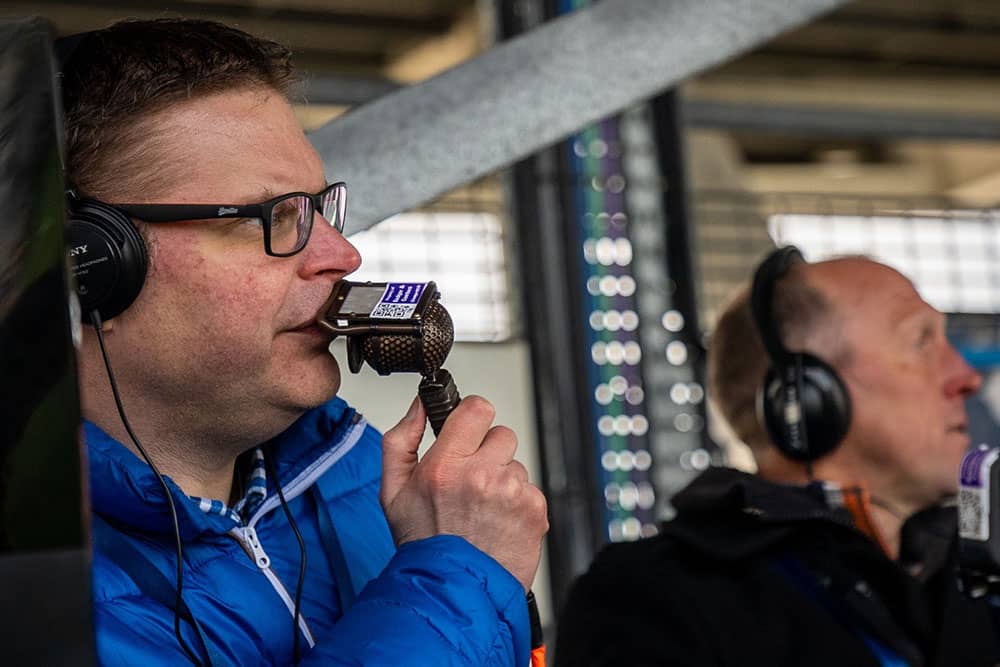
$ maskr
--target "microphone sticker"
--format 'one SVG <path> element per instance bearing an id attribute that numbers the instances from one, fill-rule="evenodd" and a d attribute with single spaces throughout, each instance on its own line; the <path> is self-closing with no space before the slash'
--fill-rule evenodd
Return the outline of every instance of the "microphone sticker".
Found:
<path id="1" fill-rule="evenodd" d="M 370 317 L 385 319 L 406 319 L 411 318 L 426 287 L 426 283 L 388 283 L 383 294 L 370 313 Z"/>

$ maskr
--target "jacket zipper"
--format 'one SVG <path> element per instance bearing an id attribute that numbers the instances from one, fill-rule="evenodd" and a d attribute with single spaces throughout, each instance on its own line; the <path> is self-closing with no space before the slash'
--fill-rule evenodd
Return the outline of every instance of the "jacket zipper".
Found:
<path id="1" fill-rule="evenodd" d="M 229 534 L 235 538 L 258 567 L 263 572 L 285 604 L 290 614 L 294 616 L 294 601 L 283 584 L 270 567 L 270 559 L 260 542 L 254 527 L 261 518 L 280 504 L 280 498 L 272 496 L 267 498 L 250 519 L 247 525 L 229 530 Z M 358 419 L 343 441 L 333 448 L 314 465 L 308 468 L 288 485 L 284 491 L 286 501 L 290 501 L 305 491 L 336 462 L 353 448 L 365 431 L 366 423 L 363 419 Z M 300 610 L 299 627 L 311 647 L 315 646 L 315 641 L 306 621 Z"/>
<path id="2" fill-rule="evenodd" d="M 255 529 L 251 526 L 232 528 L 228 533 L 235 538 L 258 567 L 267 578 L 284 603 L 290 614 L 295 615 L 294 600 L 278 577 L 270 567 L 270 558 L 261 544 Z M 299 622 L 299 627 L 311 647 L 315 646 L 315 641 L 307 622 L 300 609 Z"/>

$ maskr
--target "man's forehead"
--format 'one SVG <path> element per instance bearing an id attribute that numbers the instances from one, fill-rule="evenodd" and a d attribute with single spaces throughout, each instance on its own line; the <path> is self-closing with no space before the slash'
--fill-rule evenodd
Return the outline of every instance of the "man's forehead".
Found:
<path id="1" fill-rule="evenodd" d="M 807 278 L 819 287 L 834 289 L 841 287 L 852 290 L 858 286 L 864 286 L 877 289 L 899 289 L 912 288 L 912 283 L 903 275 L 891 267 L 866 257 L 842 257 L 806 264 Z"/>
<path id="2" fill-rule="evenodd" d="M 835 306 L 839 306 L 846 312 L 861 311 L 871 315 L 878 313 L 896 319 L 914 312 L 931 308 L 923 300 L 910 280 L 893 268 L 862 256 L 829 260 L 807 265 L 807 280 L 824 294 Z"/>
<path id="3" fill-rule="evenodd" d="M 243 89 L 223 92 L 185 101 L 162 111 L 157 119 L 160 129 L 174 140 L 170 157 L 186 165 L 185 177 L 178 182 L 175 195 L 186 197 L 181 202 L 207 199 L 237 203 L 256 203 L 293 191 L 319 192 L 325 185 L 322 163 L 304 134 L 288 103 L 279 93 L 265 89 Z"/>

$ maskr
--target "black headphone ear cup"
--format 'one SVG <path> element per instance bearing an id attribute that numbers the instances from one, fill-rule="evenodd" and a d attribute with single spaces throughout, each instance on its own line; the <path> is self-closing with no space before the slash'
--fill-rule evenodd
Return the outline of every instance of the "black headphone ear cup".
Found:
<path id="1" fill-rule="evenodd" d="M 758 398 L 758 412 L 772 441 L 782 454 L 793 460 L 804 462 L 817 460 L 834 450 L 846 435 L 850 425 L 852 410 L 850 396 L 846 386 L 833 368 L 821 360 L 809 354 L 802 354 L 802 386 L 799 418 L 805 430 L 808 447 L 804 450 L 798 445 L 799 441 L 790 431 L 791 427 L 787 420 L 787 405 L 784 383 L 772 367 L 768 370 Z"/>
<path id="2" fill-rule="evenodd" d="M 91 311 L 97 310 L 104 321 L 112 318 L 124 311 L 140 293 L 147 273 L 148 263 L 146 243 L 130 219 L 122 212 L 112 207 L 93 200 L 82 200 L 71 205 L 68 237 L 71 266 L 84 320 L 88 322 Z"/>

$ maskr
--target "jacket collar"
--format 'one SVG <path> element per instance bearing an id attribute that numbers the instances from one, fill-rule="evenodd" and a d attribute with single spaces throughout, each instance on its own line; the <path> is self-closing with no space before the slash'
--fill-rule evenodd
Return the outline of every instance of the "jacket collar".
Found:
<path id="1" fill-rule="evenodd" d="M 800 522 L 807 521 L 835 521 L 835 517 L 820 499 L 803 487 L 774 484 L 753 475 L 728 468 L 714 467 L 705 471 L 674 497 L 673 504 L 678 513 L 676 519 L 664 525 L 663 532 L 714 558 L 735 561 L 760 552 L 789 536 Z"/>
<path id="2" fill-rule="evenodd" d="M 91 422 L 86 420 L 82 423 L 88 451 L 92 510 L 110 520 L 144 532 L 160 534 L 174 532 L 168 501 L 162 485 L 148 465 L 131 451 Z M 325 404 L 307 412 L 280 435 L 263 444 L 266 456 L 273 457 L 279 479 L 288 499 L 290 488 L 310 485 L 320 473 L 334 463 L 356 443 L 365 426 L 364 420 L 341 399 L 335 398 Z M 223 534 L 232 528 L 232 521 L 227 517 L 205 513 L 167 476 L 163 477 L 174 503 L 182 539 L 189 540 L 204 534 Z M 273 497 L 273 480 L 268 479 L 268 495 Z"/>
<path id="3" fill-rule="evenodd" d="M 714 467 L 708 469 L 674 497 L 673 504 L 678 512 L 677 519 L 664 525 L 664 531 L 705 553 L 724 560 L 737 560 L 763 551 L 801 531 L 823 526 L 840 532 L 844 540 L 859 539 L 871 542 L 854 528 L 850 513 L 845 509 L 827 502 L 828 494 L 820 482 L 804 486 L 779 484 L 730 468 Z M 956 512 L 954 507 L 935 506 L 915 514 L 902 527 L 900 561 L 907 569 L 923 578 L 938 570 L 944 563 L 956 537 Z M 871 541 L 872 548 L 877 551 L 877 546 Z"/>
<path id="4" fill-rule="evenodd" d="M 784 523 L 815 520 L 827 520 L 839 523 L 850 522 L 849 514 L 829 505 L 822 485 L 817 483 L 806 486 L 781 484 L 765 480 L 755 475 L 724 467 L 711 467 L 675 496 L 673 503 L 679 512 L 724 511 L 751 515 L 766 523 Z"/>

